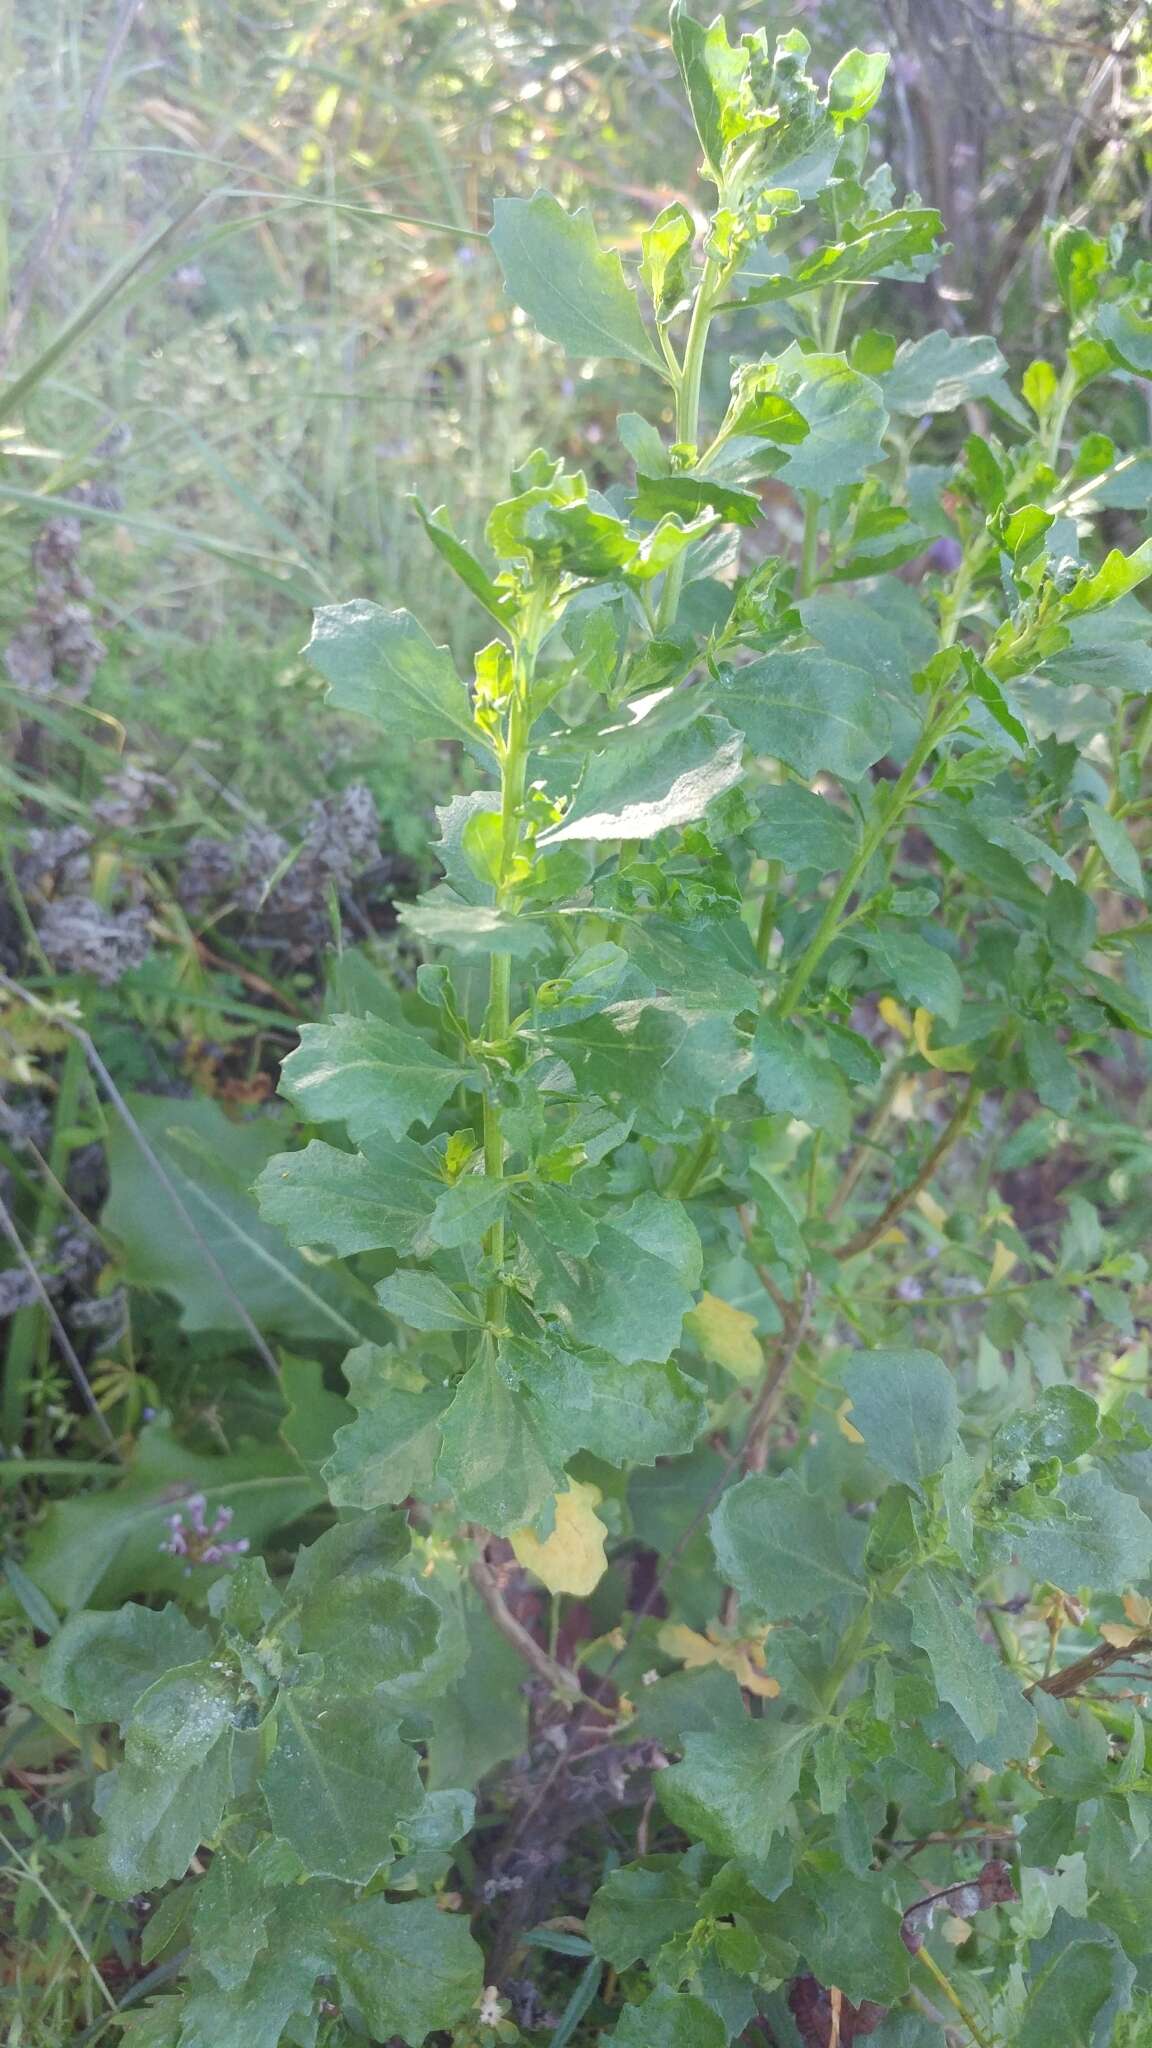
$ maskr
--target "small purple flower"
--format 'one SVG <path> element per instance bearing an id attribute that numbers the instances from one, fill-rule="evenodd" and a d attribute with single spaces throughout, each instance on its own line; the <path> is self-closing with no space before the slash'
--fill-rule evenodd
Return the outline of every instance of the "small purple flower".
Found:
<path id="1" fill-rule="evenodd" d="M 920 1281 L 908 1275 L 899 1281 L 896 1288 L 896 1293 L 901 1300 L 908 1303 L 913 1303 L 918 1301 L 922 1298 L 924 1290 Z"/>
<path id="2" fill-rule="evenodd" d="M 158 1546 L 162 1553 L 187 1559 L 184 1576 L 191 1576 L 194 1565 L 216 1565 L 249 1552 L 249 1539 L 221 1541 L 233 1518 L 233 1510 L 225 1505 L 220 1508 L 211 1527 L 206 1522 L 207 1503 L 204 1494 L 189 1495 L 183 1510 L 177 1510 L 167 1517 L 168 1538 Z"/>
<path id="3" fill-rule="evenodd" d="M 955 572 L 958 568 L 962 559 L 963 551 L 958 541 L 950 536 L 940 536 L 932 544 L 927 551 L 925 559 L 927 568 L 937 573 L 948 574 Z"/>

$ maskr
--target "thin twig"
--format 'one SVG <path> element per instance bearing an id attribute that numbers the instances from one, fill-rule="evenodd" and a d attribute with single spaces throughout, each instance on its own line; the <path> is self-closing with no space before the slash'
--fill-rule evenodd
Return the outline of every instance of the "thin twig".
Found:
<path id="1" fill-rule="evenodd" d="M 94 1419 L 111 1453 L 119 1460 L 121 1456 L 114 1434 L 94 1395 L 84 1368 L 74 1348 L 34 1262 L 27 1251 L 5 1203 L 0 1198 L 0 1231 L 7 1240 L 21 1267 L 29 1279 L 47 1317 L 58 1347 L 68 1367 L 81 1398 Z"/>
<path id="2" fill-rule="evenodd" d="M 574 1702 L 586 1697 L 577 1675 L 551 1657 L 510 1611 L 499 1588 L 494 1573 L 482 1556 L 477 1556 L 471 1564 L 469 1574 L 472 1582 L 497 1630 L 531 1669 L 553 1691 Z"/>
<path id="3" fill-rule="evenodd" d="M 22 328 L 38 279 L 61 233 L 76 196 L 83 165 L 100 120 L 114 70 L 143 0 L 122 0 L 98 73 L 86 102 L 69 167 L 55 205 L 33 237 L 13 286 L 11 311 L 3 334 L 2 354 L 9 354 Z"/>
<path id="4" fill-rule="evenodd" d="M 1066 1697 L 1077 1692 L 1083 1685 L 1100 1676 L 1118 1661 L 1152 1652 L 1152 1637 L 1140 1637 L 1123 1648 L 1106 1644 L 1090 1652 L 1075 1662 L 1036 1681 L 1025 1689 L 1026 1695 L 1039 1690 L 1055 1697 Z"/>
<path id="5" fill-rule="evenodd" d="M 249 1336 L 256 1351 L 274 1378 L 280 1378 L 278 1361 L 185 1204 L 173 1180 L 126 1103 L 88 1033 L 65 1018 L 18 983 L 0 973 L 0 986 L 52 1021 L 79 1044 L 92 1071 L 128 1133 L 157 1178 Z"/>
<path id="6" fill-rule="evenodd" d="M 970 1079 L 961 1101 L 918 1172 L 906 1188 L 896 1191 L 875 1219 L 845 1243 L 836 1249 L 835 1255 L 838 1260 L 848 1260 L 871 1248 L 884 1234 L 933 1178 L 940 1164 L 962 1133 L 979 1092 L 974 1080 Z"/>
<path id="7" fill-rule="evenodd" d="M 752 1411 L 739 1462 L 744 1472 L 762 1472 L 767 1459 L 768 1432 L 782 1400 L 794 1365 L 810 1321 L 815 1298 L 815 1284 L 812 1273 L 804 1276 L 801 1296 L 786 1328 L 781 1346 L 766 1373 Z"/>

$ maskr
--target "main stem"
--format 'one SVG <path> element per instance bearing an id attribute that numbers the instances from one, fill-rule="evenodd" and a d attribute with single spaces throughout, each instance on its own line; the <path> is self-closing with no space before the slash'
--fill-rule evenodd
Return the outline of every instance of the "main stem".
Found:
<path id="1" fill-rule="evenodd" d="M 864 834 L 858 853 L 845 871 L 839 885 L 827 905 L 816 932 L 782 990 L 777 1007 L 777 1015 L 785 1021 L 794 1013 L 821 959 L 838 934 L 843 913 L 868 866 L 912 796 L 919 775 L 946 730 L 930 712 L 923 733 L 883 808 Z"/>
<path id="2" fill-rule="evenodd" d="M 694 446 L 698 443 L 702 378 L 709 330 L 720 268 L 710 256 L 706 262 L 692 311 L 676 395 L 675 426 L 677 442 Z M 657 630 L 664 633 L 673 625 L 678 609 L 685 565 L 683 550 L 667 571 L 657 613 Z"/>
<path id="3" fill-rule="evenodd" d="M 526 786 L 531 720 L 530 698 L 543 622 L 539 602 L 532 600 L 523 630 L 514 647 L 512 690 L 501 756 L 501 836 L 496 888 L 497 906 L 504 904 L 517 851 Z M 492 955 L 484 1031 L 485 1041 L 491 1046 L 501 1045 L 510 1035 L 512 954 L 503 952 Z M 483 1139 L 485 1175 L 498 1181 L 504 1178 L 504 1144 L 501 1107 L 493 1086 L 484 1096 Z M 498 1278 L 489 1287 L 486 1300 L 486 1323 L 493 1334 L 504 1327 L 507 1290 Z M 491 1225 L 485 1240 L 485 1251 L 498 1273 L 505 1254 L 505 1225 L 501 1218 Z"/>

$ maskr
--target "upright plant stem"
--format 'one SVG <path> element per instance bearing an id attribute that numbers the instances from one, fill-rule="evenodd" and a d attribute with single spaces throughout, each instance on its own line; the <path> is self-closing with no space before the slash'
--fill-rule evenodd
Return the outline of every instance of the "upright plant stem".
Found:
<path id="1" fill-rule="evenodd" d="M 496 889 L 497 905 L 504 903 L 516 858 L 526 786 L 531 720 L 530 698 L 543 621 L 539 605 L 534 603 L 514 651 L 512 691 L 501 759 L 501 837 Z M 502 952 L 492 956 L 484 1032 L 488 1045 L 499 1045 L 507 1039 L 511 1024 L 511 954 Z M 491 1088 L 484 1101 L 483 1134 L 485 1175 L 497 1181 L 504 1178 L 504 1140 L 500 1102 Z M 500 1331 L 505 1320 L 506 1288 L 498 1279 L 489 1286 L 486 1302 L 486 1321 L 490 1332 Z M 501 1267 L 505 1250 L 504 1219 L 498 1219 L 488 1230 L 484 1248 L 497 1270 Z"/>
<path id="2" fill-rule="evenodd" d="M 857 854 L 844 873 L 811 940 L 781 992 L 776 1012 L 782 1020 L 788 1020 L 797 1008 L 820 961 L 839 932 L 842 915 L 867 868 L 894 824 L 898 821 L 915 788 L 918 776 L 946 730 L 933 716 L 930 710 L 923 732 L 887 801 L 864 835 Z"/>
<path id="3" fill-rule="evenodd" d="M 692 311 L 676 396 L 675 425 L 677 442 L 695 446 L 699 436 L 701 386 L 709 330 L 713 315 L 719 268 L 711 256 L 706 262 Z M 657 629 L 665 633 L 673 624 L 677 615 L 686 559 L 682 551 L 667 572 L 657 613 Z"/>

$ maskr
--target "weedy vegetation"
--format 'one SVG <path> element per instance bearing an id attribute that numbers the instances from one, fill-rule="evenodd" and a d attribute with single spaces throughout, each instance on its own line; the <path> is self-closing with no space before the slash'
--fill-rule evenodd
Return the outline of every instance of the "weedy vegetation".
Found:
<path id="1" fill-rule="evenodd" d="M 490 240 L 509 301 L 549 345 L 619 381 L 618 461 L 599 479 L 538 447 L 520 458 L 474 541 L 448 505 L 419 507 L 427 548 L 478 622 L 471 672 L 410 613 L 358 597 L 319 608 L 307 658 L 333 710 L 393 759 L 456 762 L 432 851 L 441 877 L 402 903 L 393 939 L 333 951 L 323 1021 L 310 1021 L 293 938 L 313 953 L 376 844 L 371 787 L 315 798 L 295 843 L 257 861 L 277 972 L 227 991 L 284 1049 L 277 1106 L 122 1090 L 79 1014 L 5 977 L 7 1013 L 108 1147 L 111 1190 L 100 1224 L 143 1319 L 178 1300 L 181 1368 L 222 1387 L 240 1347 L 255 1359 L 244 1431 L 183 1433 L 113 1373 L 135 1456 L 30 1523 L 10 1558 L 13 1781 L 3 1836 L 21 1925 L 45 1913 L 90 2005 L 75 2037 L 145 2048 L 327 2048 L 616 2042 L 622 2047 L 1106 2048 L 1152 2038 L 1152 1847 L 1145 1748 L 1152 1630 L 1152 1402 L 1148 1396 L 1146 1049 L 1152 1030 L 1152 934 L 1144 896 L 1152 685 L 1148 453 L 1105 430 L 1152 368 L 1152 268 L 1116 234 L 1053 224 L 1046 238 L 1063 339 L 1016 376 L 991 335 L 887 332 L 939 263 L 945 223 L 876 161 L 869 134 L 887 64 L 854 48 L 818 84 L 805 35 L 707 29 L 674 0 L 670 39 L 697 137 L 699 204 L 665 204 L 630 263 L 551 193 L 496 199 Z M 245 842 L 199 857 L 228 944 L 242 941 Z M 36 1804 L 47 1772 L 63 1786 L 55 1883 L 84 1900 L 84 1933 L 43 1874 Z M 32 873 L 21 896 L 41 955 L 69 939 L 38 913 Z M 91 911 L 137 930 L 99 877 Z M 49 1346 L 42 1300 L 17 1345 Z"/>

